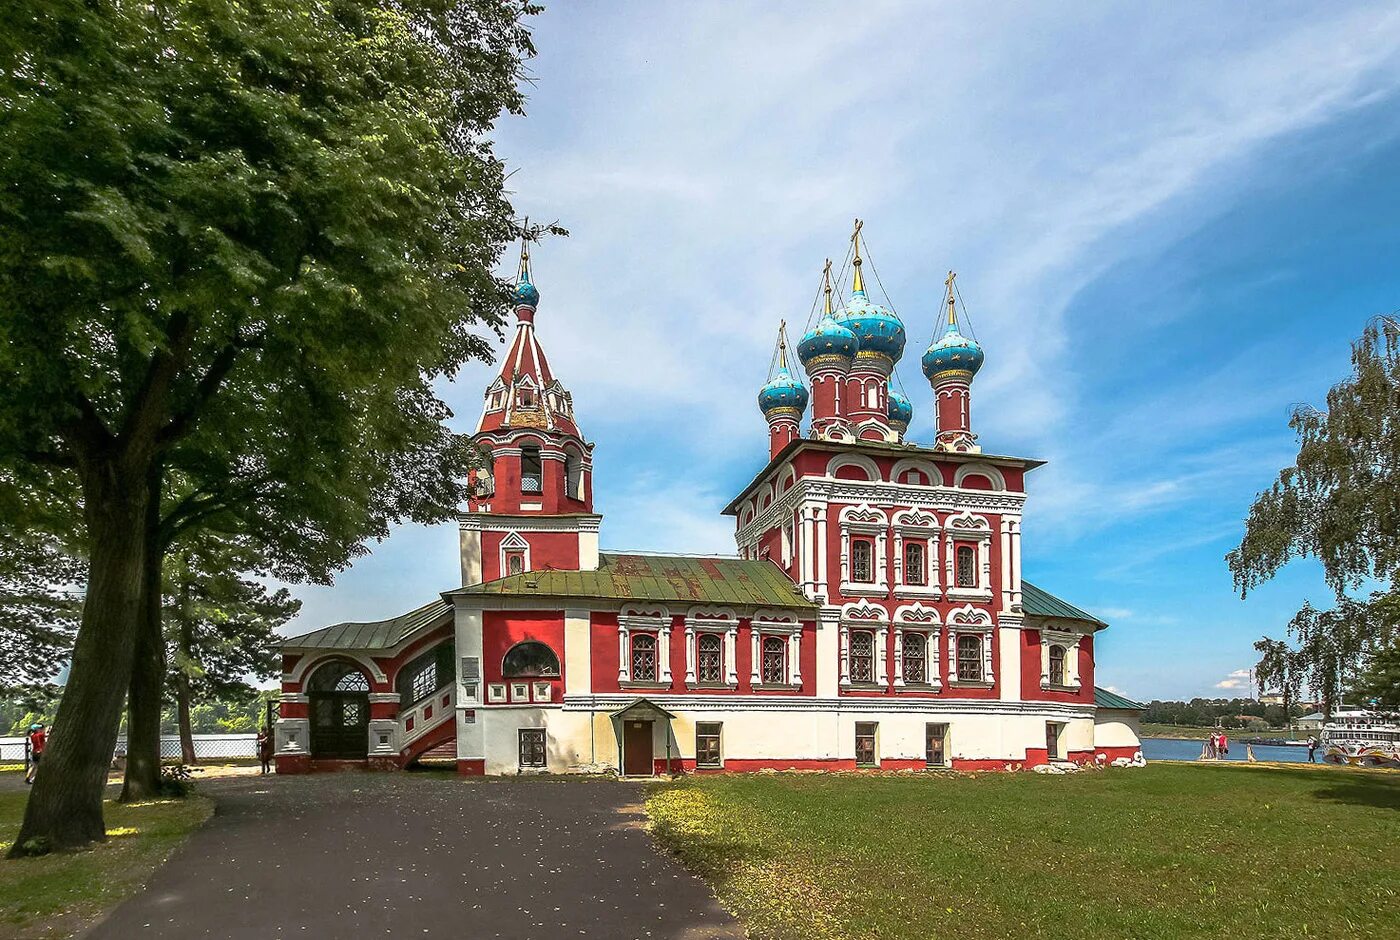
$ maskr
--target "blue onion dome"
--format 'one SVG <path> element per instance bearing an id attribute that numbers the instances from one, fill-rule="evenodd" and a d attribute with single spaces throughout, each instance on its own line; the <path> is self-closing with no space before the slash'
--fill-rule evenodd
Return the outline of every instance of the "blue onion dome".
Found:
<path id="1" fill-rule="evenodd" d="M 523 273 L 518 280 L 514 293 L 514 302 L 516 307 L 525 306 L 536 309 L 540 298 L 539 291 L 531 282 L 528 271 Z"/>
<path id="2" fill-rule="evenodd" d="M 810 371 L 812 367 L 821 365 L 829 355 L 843 361 L 847 366 L 857 352 L 858 344 L 855 334 L 849 329 L 837 321 L 830 313 L 825 313 L 814 327 L 805 334 L 797 346 L 797 354 L 800 361 Z"/>
<path id="3" fill-rule="evenodd" d="M 955 324 L 950 324 L 940 339 L 931 345 L 922 358 L 922 371 L 932 381 L 942 378 L 971 380 L 984 363 L 984 354 L 979 344 L 961 335 Z"/>
<path id="4" fill-rule="evenodd" d="M 795 419 L 800 419 L 808 403 L 808 391 L 791 373 L 785 364 L 780 366 L 774 376 L 759 390 L 758 403 L 761 410 L 766 417 L 771 416 L 775 413 L 787 413 Z"/>
<path id="5" fill-rule="evenodd" d="M 854 333 L 859 345 L 857 359 L 872 358 L 887 359 L 891 366 L 901 358 L 906 342 L 906 335 L 903 323 L 894 312 L 870 300 L 866 294 L 857 261 L 853 292 L 842 313 L 839 322 Z"/>
<path id="6" fill-rule="evenodd" d="M 891 424 L 902 430 L 907 429 L 912 419 L 913 413 L 912 405 L 906 396 L 891 386 L 888 390 L 887 417 Z"/>

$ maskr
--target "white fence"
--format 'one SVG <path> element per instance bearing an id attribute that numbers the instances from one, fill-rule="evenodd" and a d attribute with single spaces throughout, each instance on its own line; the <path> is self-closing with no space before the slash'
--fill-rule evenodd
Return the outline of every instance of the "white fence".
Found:
<path id="1" fill-rule="evenodd" d="M 197 760 L 257 757 L 256 744 L 256 734 L 196 734 L 192 736 Z M 22 761 L 25 756 L 25 737 L 0 737 L 0 762 Z M 160 749 L 162 758 L 178 758 L 182 755 L 179 735 L 162 735 Z M 115 756 L 124 756 L 126 752 L 126 740 L 124 736 L 118 739 Z"/>

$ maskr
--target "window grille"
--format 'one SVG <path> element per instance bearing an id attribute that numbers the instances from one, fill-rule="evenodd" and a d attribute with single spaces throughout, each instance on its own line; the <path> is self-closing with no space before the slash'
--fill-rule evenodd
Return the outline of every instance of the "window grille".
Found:
<path id="1" fill-rule="evenodd" d="M 957 637 L 957 676 L 960 681 L 983 681 L 983 660 L 982 639 L 981 635 L 963 634 Z"/>
<path id="2" fill-rule="evenodd" d="M 411 683 L 412 702 L 420 701 L 433 693 L 438 688 L 437 667 L 435 662 L 429 662 L 426 666 L 418 671 L 414 676 Z"/>
<path id="3" fill-rule="evenodd" d="M 701 722 L 696 724 L 696 757 L 697 767 L 706 768 L 717 768 L 721 766 L 721 736 L 722 724 Z"/>
<path id="4" fill-rule="evenodd" d="M 334 687 L 334 691 L 351 692 L 369 692 L 368 682 L 362 674 L 357 671 L 349 671 L 339 678 Z"/>
<path id="5" fill-rule="evenodd" d="M 723 644 L 720 635 L 713 633 L 700 633 L 697 642 L 698 649 L 697 658 L 697 680 L 704 683 L 720 683 L 723 679 Z"/>
<path id="6" fill-rule="evenodd" d="M 849 666 L 850 679 L 854 682 L 874 682 L 874 637 L 870 631 L 854 631 L 850 633 Z"/>
<path id="7" fill-rule="evenodd" d="M 1057 645 L 1052 645 L 1049 650 L 1049 680 L 1051 684 L 1063 686 L 1067 685 L 1066 666 L 1066 651 L 1064 647 Z"/>
<path id="8" fill-rule="evenodd" d="M 633 637 L 631 643 L 631 678 L 635 681 L 657 681 L 656 637 L 648 634 L 641 634 Z"/>
<path id="9" fill-rule="evenodd" d="M 537 446 L 526 446 L 522 448 L 521 461 L 521 493 L 538 493 L 542 491 L 542 466 L 540 450 Z"/>
<path id="10" fill-rule="evenodd" d="M 863 583 L 870 583 L 874 582 L 873 565 L 873 543 L 865 539 L 852 540 L 851 547 L 851 577 L 854 582 Z"/>
<path id="11" fill-rule="evenodd" d="M 957 548 L 956 553 L 956 583 L 958 587 L 973 588 L 978 586 L 976 567 L 977 561 L 977 553 L 973 547 L 964 545 Z"/>
<path id="12" fill-rule="evenodd" d="M 909 585 L 918 586 L 926 585 L 928 580 L 925 559 L 925 546 L 918 542 L 907 542 L 904 546 L 904 582 Z"/>
<path id="13" fill-rule="evenodd" d="M 855 739 L 855 756 L 857 766 L 876 766 L 876 732 L 878 727 L 876 723 L 858 722 L 856 726 Z"/>
<path id="14" fill-rule="evenodd" d="M 364 703 L 359 700 L 346 700 L 342 702 L 342 725 L 347 726 L 353 726 L 363 723 L 364 715 L 363 711 L 364 707 Z"/>
<path id="15" fill-rule="evenodd" d="M 927 659 L 927 637 L 921 633 L 905 633 L 903 643 L 904 671 L 904 678 L 907 683 L 923 684 L 928 682 Z"/>
<path id="16" fill-rule="evenodd" d="M 502 668 L 502 678 L 558 677 L 560 673 L 560 666 L 558 657 L 548 645 L 535 641 L 524 641 L 513 646 L 503 657 Z"/>
<path id="17" fill-rule="evenodd" d="M 762 644 L 761 678 L 764 684 L 782 684 L 786 682 L 786 650 L 787 642 L 784 638 L 775 636 L 764 637 Z"/>
<path id="18" fill-rule="evenodd" d="M 519 729 L 519 763 L 522 768 L 542 768 L 546 766 L 546 733 L 544 729 Z"/>
<path id="19" fill-rule="evenodd" d="M 524 553 L 520 551 L 511 551 L 506 554 L 507 570 L 507 575 L 515 575 L 523 573 L 524 569 Z"/>

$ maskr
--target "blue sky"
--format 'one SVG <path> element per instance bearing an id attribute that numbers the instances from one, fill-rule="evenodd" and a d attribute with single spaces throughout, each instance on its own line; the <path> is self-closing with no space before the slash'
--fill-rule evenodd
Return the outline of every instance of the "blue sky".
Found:
<path id="1" fill-rule="evenodd" d="M 502 120 L 497 136 L 519 212 L 571 230 L 534 250 L 539 335 L 595 446 L 595 485 L 605 548 L 732 552 L 731 522 L 718 511 L 766 457 L 766 430 L 752 399 L 766 372 L 777 320 L 805 321 L 824 257 L 843 255 L 852 217 L 865 218 L 869 249 L 911 339 L 900 373 L 916 409 L 911 439 L 932 440 L 931 397 L 917 362 L 933 333 L 945 272 L 954 267 L 987 362 L 974 387 L 973 424 L 987 450 L 1050 460 L 1032 476 L 1024 531 L 1027 578 L 1112 622 L 1099 644 L 1099 682 L 1141 698 L 1243 693 L 1254 639 L 1280 630 L 1304 599 L 1328 600 L 1316 568 L 1300 563 L 1243 603 L 1234 595 L 1222 556 L 1237 542 L 1249 502 L 1296 453 L 1287 418 L 1294 403 L 1318 402 L 1347 369 L 1348 344 L 1370 316 L 1400 308 L 1400 107 L 1400 12 L 1389 6 L 1286 4 L 961 6 L 769 4 L 556 4 L 538 18 L 528 117 Z M 295 588 L 306 604 L 290 632 L 402 613 L 458 583 L 455 526 L 401 529 L 328 587 Z M 493 367 L 474 365 L 443 391 L 462 431 L 473 429 Z"/>

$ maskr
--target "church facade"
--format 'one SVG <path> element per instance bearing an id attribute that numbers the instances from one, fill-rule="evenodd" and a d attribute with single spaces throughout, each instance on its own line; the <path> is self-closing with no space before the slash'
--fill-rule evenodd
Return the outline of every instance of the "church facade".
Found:
<path id="1" fill-rule="evenodd" d="M 757 397 L 770 439 L 766 463 L 722 511 L 735 519 L 736 557 L 608 553 L 599 549 L 601 516 L 594 512 L 592 446 L 582 435 L 571 395 L 553 373 L 534 329 L 540 299 L 524 249 L 515 294 L 516 334 L 485 397 L 475 439 L 483 458 L 460 522 L 461 585 L 391 621 L 339 624 L 282 642 L 282 702 L 275 731 L 279 773 L 349 766 L 399 768 L 426 757 L 450 758 L 462 774 L 615 772 L 626 775 L 771 769 L 1023 769 L 1049 764 L 1141 764 L 1136 703 L 1094 687 L 1094 641 L 1106 623 L 1022 579 L 1021 529 L 1028 476 L 1041 462 L 983 452 L 970 421 L 971 387 L 985 354 L 961 332 L 954 280 L 946 282 L 942 335 L 922 354 L 936 425 L 931 444 L 909 441 L 913 404 L 890 383 L 907 339 L 898 315 L 871 299 L 864 282 L 858 222 L 849 297 L 838 305 L 827 265 L 821 315 L 792 351 L 780 328 L 772 373 Z"/>

